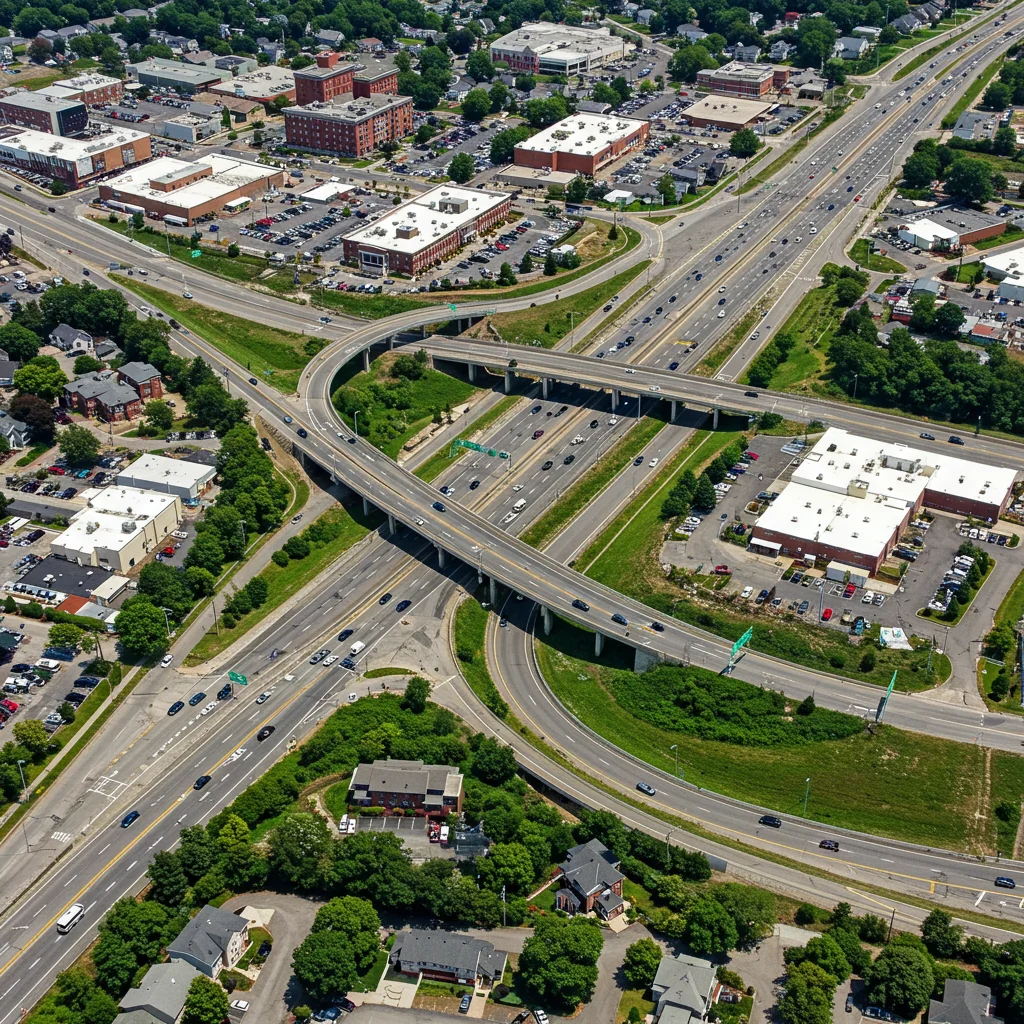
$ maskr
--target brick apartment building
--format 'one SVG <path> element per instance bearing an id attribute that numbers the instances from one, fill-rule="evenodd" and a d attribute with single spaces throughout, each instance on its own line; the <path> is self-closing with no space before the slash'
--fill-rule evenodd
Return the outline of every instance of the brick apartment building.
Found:
<path id="1" fill-rule="evenodd" d="M 350 157 L 360 157 L 371 152 L 385 142 L 399 139 L 412 132 L 413 124 L 413 103 L 410 97 L 374 93 L 360 99 L 336 97 L 329 102 L 284 108 L 286 142 L 289 146 L 310 151 Z"/>
<path id="2" fill-rule="evenodd" d="M 57 81 L 51 86 L 37 91 L 42 94 L 77 100 L 89 106 L 107 103 L 116 103 L 122 99 L 124 94 L 124 84 L 121 80 L 93 72 L 85 72 L 68 79 Z"/>
<path id="3" fill-rule="evenodd" d="M 369 807 L 375 806 L 399 813 L 411 809 L 442 817 L 450 813 L 462 813 L 463 777 L 456 767 L 441 765 L 426 765 L 420 760 L 394 760 L 389 758 L 376 760 L 371 764 L 360 764 L 354 772 L 350 786 L 350 799 L 353 804 Z"/>
<path id="4" fill-rule="evenodd" d="M 142 401 L 134 389 L 120 380 L 113 370 L 105 370 L 73 380 L 64 386 L 61 404 L 85 416 L 102 419 L 106 422 L 114 422 L 136 419 L 142 415 Z"/>
<path id="5" fill-rule="evenodd" d="M 569 850 L 563 863 L 559 866 L 556 878 L 559 884 L 555 900 L 556 908 L 570 915 L 595 913 L 607 920 L 619 916 L 627 908 L 622 896 L 623 873 L 619 870 L 621 865 L 618 857 L 598 840 L 594 839 Z"/>
<path id="6" fill-rule="evenodd" d="M 650 128 L 649 122 L 630 118 L 592 114 L 574 114 L 540 132 L 516 146 L 514 152 L 514 165 L 525 167 L 541 168 L 593 176 L 604 166 L 632 150 L 644 147 Z"/>
<path id="7" fill-rule="evenodd" d="M 339 62 L 340 54 L 336 52 L 317 55 L 316 66 L 303 69 L 295 72 L 296 105 L 302 106 L 314 103 L 326 103 L 338 97 L 365 98 L 374 94 L 398 94 L 398 72 L 394 67 L 386 64 L 379 67 L 368 67 L 360 63 L 349 61 Z"/>
<path id="8" fill-rule="evenodd" d="M 160 372 L 149 363 L 135 361 L 122 364 L 117 370 L 117 379 L 133 388 L 142 400 L 160 399 L 163 397 L 162 378 Z"/>
<path id="9" fill-rule="evenodd" d="M 697 89 L 720 95 L 757 99 L 767 95 L 772 90 L 778 91 L 788 84 L 791 69 L 784 67 L 776 67 L 768 64 L 748 63 L 734 61 L 715 69 L 708 69 L 697 71 Z"/>

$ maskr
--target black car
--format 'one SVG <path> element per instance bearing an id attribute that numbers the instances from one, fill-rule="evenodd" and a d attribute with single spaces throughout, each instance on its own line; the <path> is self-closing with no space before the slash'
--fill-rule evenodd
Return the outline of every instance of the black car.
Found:
<path id="1" fill-rule="evenodd" d="M 167 712 L 168 716 L 172 716 L 176 714 L 185 707 L 185 703 L 181 701 L 175 701 L 169 708 Z"/>
<path id="2" fill-rule="evenodd" d="M 91 689 L 95 688 L 100 682 L 99 678 L 92 676 L 84 675 L 76 679 L 74 683 L 74 687 Z"/>
<path id="3" fill-rule="evenodd" d="M 956 435 L 951 435 L 948 439 L 948 443 L 961 446 L 965 445 L 964 440 L 960 437 Z"/>
<path id="4" fill-rule="evenodd" d="M 670 363 L 668 368 L 673 371 L 679 368 L 679 361 L 674 361 Z"/>
<path id="5" fill-rule="evenodd" d="M 614 613 L 611 617 L 613 622 L 623 625 L 628 625 L 628 620 L 620 613 Z"/>
<path id="6" fill-rule="evenodd" d="M 390 592 L 386 592 L 379 600 L 379 605 L 384 605 L 389 602 L 392 598 L 393 594 Z"/>
<path id="7" fill-rule="evenodd" d="M 994 884 L 999 887 L 1012 889 L 1015 888 L 1015 882 L 1012 878 L 1005 876 L 1000 876 L 995 879 Z"/>
<path id="8" fill-rule="evenodd" d="M 540 406 L 542 405 L 537 405 L 532 408 L 531 413 L 532 414 L 536 414 L 540 412 L 542 407 Z"/>
<path id="9" fill-rule="evenodd" d="M 208 775 L 202 775 L 194 782 L 193 789 L 196 791 L 200 790 L 211 780 L 212 776 Z"/>
<path id="10" fill-rule="evenodd" d="M 530 1018 L 531 1014 L 531 1010 L 523 1010 L 513 1020 L 510 1024 L 522 1024 Z"/>
<path id="11" fill-rule="evenodd" d="M 758 392 L 754 391 L 745 391 L 744 394 L 745 397 L 754 398 L 760 397 L 759 396 Z"/>
<path id="12" fill-rule="evenodd" d="M 356 1005 L 350 1000 L 344 997 L 336 997 L 334 1000 L 334 1005 L 348 1013 L 352 1012 L 356 1009 Z"/>
<path id="13" fill-rule="evenodd" d="M 74 690 L 64 695 L 64 701 L 77 706 L 83 703 L 87 696 Z"/>
<path id="14" fill-rule="evenodd" d="M 348 639 L 353 634 L 354 630 L 350 628 L 344 630 L 339 634 L 338 639 L 340 641 L 344 641 Z"/>
<path id="15" fill-rule="evenodd" d="M 306 430 L 300 427 L 297 431 L 298 436 L 302 438 L 307 438 L 308 434 Z"/>
<path id="16" fill-rule="evenodd" d="M 258 382 L 259 383 L 257 379 L 253 377 L 249 378 L 249 383 L 254 386 L 258 386 Z"/>
<path id="17" fill-rule="evenodd" d="M 275 730 L 275 726 L 269 725 L 262 728 L 257 734 L 257 741 L 261 742 L 273 734 Z"/>
<path id="18" fill-rule="evenodd" d="M 589 428 L 594 429 L 598 428 L 599 423 L 597 419 L 592 419 L 594 420 L 590 421 Z"/>
<path id="19" fill-rule="evenodd" d="M 649 796 L 654 796 L 656 793 L 656 789 L 646 782 L 641 781 L 636 784 L 637 789 Z"/>
<path id="20" fill-rule="evenodd" d="M 657 621 L 651 621 L 651 628 L 658 632 L 664 632 L 665 628 L 663 624 Z"/>
<path id="21" fill-rule="evenodd" d="M 837 841 L 829 839 L 824 839 L 819 844 L 819 848 L 833 852 L 839 852 L 839 845 Z"/>
<path id="22" fill-rule="evenodd" d="M 635 339 L 635 335 L 629 335 L 624 339 L 627 345 L 632 344 Z"/>
<path id="23" fill-rule="evenodd" d="M 341 664 L 345 669 L 352 670 L 356 670 L 356 662 L 350 657 L 346 657 L 342 659 Z"/>
<path id="24" fill-rule="evenodd" d="M 580 599 L 573 599 L 572 606 L 577 609 L 586 612 L 590 610 L 589 605 Z"/>
<path id="25" fill-rule="evenodd" d="M 759 818 L 759 824 L 769 826 L 775 828 L 781 828 L 782 823 L 781 819 L 773 815 L 764 815 Z"/>
<path id="26" fill-rule="evenodd" d="M 481 481 L 479 479 L 475 479 L 470 483 L 469 488 L 471 490 L 476 490 L 480 485 Z"/>
<path id="27" fill-rule="evenodd" d="M 395 609 L 396 613 L 400 613 L 404 611 L 411 606 L 412 601 L 408 600 L 403 600 L 397 604 Z"/>
<path id="28" fill-rule="evenodd" d="M 921 439 L 930 440 L 935 440 L 935 436 L 930 433 L 926 432 L 922 432 L 918 435 Z"/>
<path id="29" fill-rule="evenodd" d="M 549 460 L 543 463 L 541 467 L 542 471 L 550 470 L 553 465 L 553 461 Z"/>
<path id="30" fill-rule="evenodd" d="M 436 511 L 444 513 L 445 509 L 444 504 L 439 501 L 432 502 L 432 506 Z"/>
<path id="31" fill-rule="evenodd" d="M 136 810 L 133 810 L 124 817 L 120 823 L 122 828 L 129 828 L 140 816 L 140 812 Z"/>
<path id="32" fill-rule="evenodd" d="M 232 696 L 232 688 L 230 683 L 226 683 L 217 693 L 217 700 L 222 701 L 228 699 Z"/>
<path id="33" fill-rule="evenodd" d="M 265 958 L 269 956 L 272 950 L 272 945 L 270 941 L 264 940 L 259 948 L 257 955 L 265 959 Z"/>
<path id="34" fill-rule="evenodd" d="M 199 704 L 206 696 L 205 692 L 198 692 L 189 699 L 188 704 L 193 707 Z"/>
<path id="35" fill-rule="evenodd" d="M 568 454 L 563 460 L 563 465 L 570 465 L 574 462 L 575 458 L 574 454 Z"/>

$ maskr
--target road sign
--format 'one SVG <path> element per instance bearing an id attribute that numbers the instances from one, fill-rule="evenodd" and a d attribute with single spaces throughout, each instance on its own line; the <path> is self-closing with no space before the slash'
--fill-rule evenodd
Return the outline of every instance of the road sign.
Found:
<path id="1" fill-rule="evenodd" d="M 190 254 L 192 259 L 199 258 L 202 254 L 202 250 L 192 250 Z"/>
<path id="2" fill-rule="evenodd" d="M 496 311 L 496 310 L 491 309 L 489 310 L 485 310 L 484 313 L 485 316 L 491 316 L 495 315 Z"/>
<path id="3" fill-rule="evenodd" d="M 449 457 L 454 457 L 458 449 L 463 449 L 503 459 L 510 459 L 510 453 L 492 448 L 487 448 L 479 444 L 461 439 L 456 439 L 451 442 Z"/>
<path id="4" fill-rule="evenodd" d="M 876 711 L 876 723 L 880 723 L 882 719 L 888 701 L 894 688 L 898 670 L 894 672 L 886 693 L 883 698 L 880 699 L 878 707 Z"/>
<path id="5" fill-rule="evenodd" d="M 453 303 L 449 303 L 448 306 L 451 312 L 453 313 L 457 312 L 457 305 Z"/>
<path id="6" fill-rule="evenodd" d="M 730 656 L 730 662 L 734 659 L 739 650 L 743 647 L 749 644 L 752 637 L 752 626 L 733 644 Z"/>
<path id="7" fill-rule="evenodd" d="M 227 674 L 230 681 L 235 682 L 243 686 L 247 685 L 248 681 L 245 675 L 230 670 Z"/>

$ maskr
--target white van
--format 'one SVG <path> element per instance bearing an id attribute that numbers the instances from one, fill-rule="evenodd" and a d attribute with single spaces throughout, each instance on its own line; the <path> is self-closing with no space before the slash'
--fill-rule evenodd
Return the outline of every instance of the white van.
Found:
<path id="1" fill-rule="evenodd" d="M 348 829 L 349 817 L 347 813 L 342 817 L 339 823 L 338 828 L 339 833 L 343 834 L 347 834 Z"/>
<path id="2" fill-rule="evenodd" d="M 440 831 L 440 843 L 445 844 L 448 842 L 450 830 L 448 825 L 442 825 Z"/>
<path id="3" fill-rule="evenodd" d="M 35 662 L 35 667 L 43 669 L 50 672 L 56 673 L 63 667 L 63 663 L 57 659 L 40 658 Z"/>
<path id="4" fill-rule="evenodd" d="M 525 508 L 527 504 L 526 499 L 520 499 L 512 506 L 512 512 L 517 514 L 522 512 Z"/>
<path id="5" fill-rule="evenodd" d="M 361 641 L 357 641 L 350 647 L 350 656 L 353 657 L 357 656 L 365 647 L 365 643 Z"/>
<path id="6" fill-rule="evenodd" d="M 84 915 L 85 911 L 84 905 L 75 903 L 58 918 L 56 925 L 58 932 L 62 934 L 67 934 L 81 919 Z"/>

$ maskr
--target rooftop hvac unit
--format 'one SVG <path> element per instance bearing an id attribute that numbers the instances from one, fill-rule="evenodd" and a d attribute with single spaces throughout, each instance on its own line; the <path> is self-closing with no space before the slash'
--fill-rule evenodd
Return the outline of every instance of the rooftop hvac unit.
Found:
<path id="1" fill-rule="evenodd" d="M 135 522 L 131 520 L 127 520 L 121 522 L 121 532 L 127 534 L 133 533 L 138 528 Z"/>
<path id="2" fill-rule="evenodd" d="M 86 533 L 90 535 L 99 529 L 100 524 L 94 521 L 92 522 L 88 522 L 85 527 Z"/>

